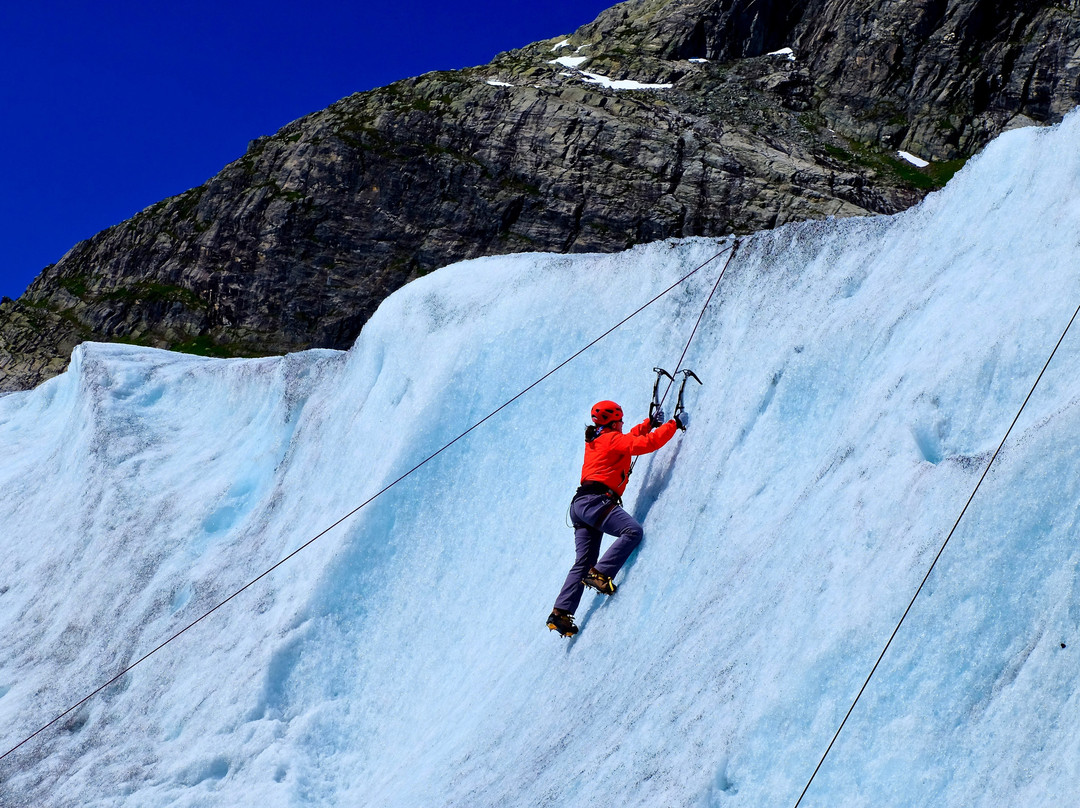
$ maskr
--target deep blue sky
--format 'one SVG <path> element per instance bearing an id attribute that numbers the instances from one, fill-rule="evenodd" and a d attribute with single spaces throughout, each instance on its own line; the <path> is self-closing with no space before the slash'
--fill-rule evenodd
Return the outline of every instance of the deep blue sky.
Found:
<path id="1" fill-rule="evenodd" d="M 164 198 L 201 184 L 245 151 L 248 142 L 350 94 L 435 69 L 451 69 L 486 63 L 498 52 L 573 31 L 616 0 L 471 0 L 459 3 L 412 0 L 283 2 L 279 0 L 189 0 L 182 2 L 5 2 L 0 10 L 0 151 L 4 158 L 0 199 L 0 295 L 16 298 L 43 268 L 59 259 L 72 245 Z"/>

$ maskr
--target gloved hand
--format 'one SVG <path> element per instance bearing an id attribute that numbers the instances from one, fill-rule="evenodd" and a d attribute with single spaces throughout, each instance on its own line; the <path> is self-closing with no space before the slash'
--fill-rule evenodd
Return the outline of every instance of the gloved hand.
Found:
<path id="1" fill-rule="evenodd" d="M 655 412 L 651 417 L 650 423 L 652 428 L 658 427 L 666 421 L 663 410 L 658 407 Z"/>
<path id="2" fill-rule="evenodd" d="M 684 410 L 676 414 L 674 419 L 678 428 L 685 431 L 690 421 L 689 413 Z"/>

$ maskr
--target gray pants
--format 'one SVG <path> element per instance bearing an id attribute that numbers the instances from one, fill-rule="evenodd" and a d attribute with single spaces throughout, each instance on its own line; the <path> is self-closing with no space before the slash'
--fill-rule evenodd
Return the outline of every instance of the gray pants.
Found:
<path id="1" fill-rule="evenodd" d="M 576 611 L 584 590 L 582 580 L 591 567 L 613 578 L 643 538 L 642 526 L 620 506 L 612 504 L 611 499 L 601 494 L 585 494 L 576 497 L 572 502 L 570 512 L 575 531 L 576 557 L 554 607 L 572 613 Z M 602 537 L 604 533 L 617 537 L 602 559 L 598 559 Z"/>

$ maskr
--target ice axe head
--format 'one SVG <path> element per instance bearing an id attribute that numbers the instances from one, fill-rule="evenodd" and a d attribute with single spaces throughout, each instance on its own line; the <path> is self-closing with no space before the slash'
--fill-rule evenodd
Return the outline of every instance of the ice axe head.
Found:
<path id="1" fill-rule="evenodd" d="M 662 377 L 667 377 L 674 384 L 674 378 L 669 372 L 662 368 L 654 366 L 653 371 L 657 374 L 654 383 L 652 399 L 650 406 L 649 414 L 650 420 L 654 419 L 655 414 L 660 410 L 661 403 L 659 393 L 659 385 Z"/>

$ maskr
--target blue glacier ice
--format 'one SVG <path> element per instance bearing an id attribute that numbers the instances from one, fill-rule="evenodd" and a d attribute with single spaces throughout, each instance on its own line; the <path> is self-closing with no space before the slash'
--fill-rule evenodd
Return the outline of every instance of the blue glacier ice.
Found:
<path id="1" fill-rule="evenodd" d="M 574 554 L 565 514 L 580 471 L 583 428 L 594 400 L 619 400 L 631 419 L 646 416 L 654 365 L 673 366 L 723 263 L 718 259 L 55 724 L 0 760 L 2 806 L 793 806 L 1080 301 L 1080 113 L 1056 127 L 1007 132 L 920 206 L 895 216 L 795 224 L 744 238 L 685 358 L 705 383 L 686 389 L 691 429 L 637 465 L 625 501 L 646 530 L 610 601 L 587 593 L 577 616 L 582 634 L 567 642 L 542 625 Z M 531 254 L 466 261 L 419 279 L 385 301 L 349 352 L 311 351 L 273 359 L 216 360 L 121 345 L 82 344 L 62 377 L 0 399 L 0 740 L 5 752 L 388 485 L 730 242 L 695 238 L 641 246 L 615 256 Z M 803 801 L 804 806 L 1062 806 L 1080 802 L 1080 441 L 1080 325 L 1063 342 Z"/>

